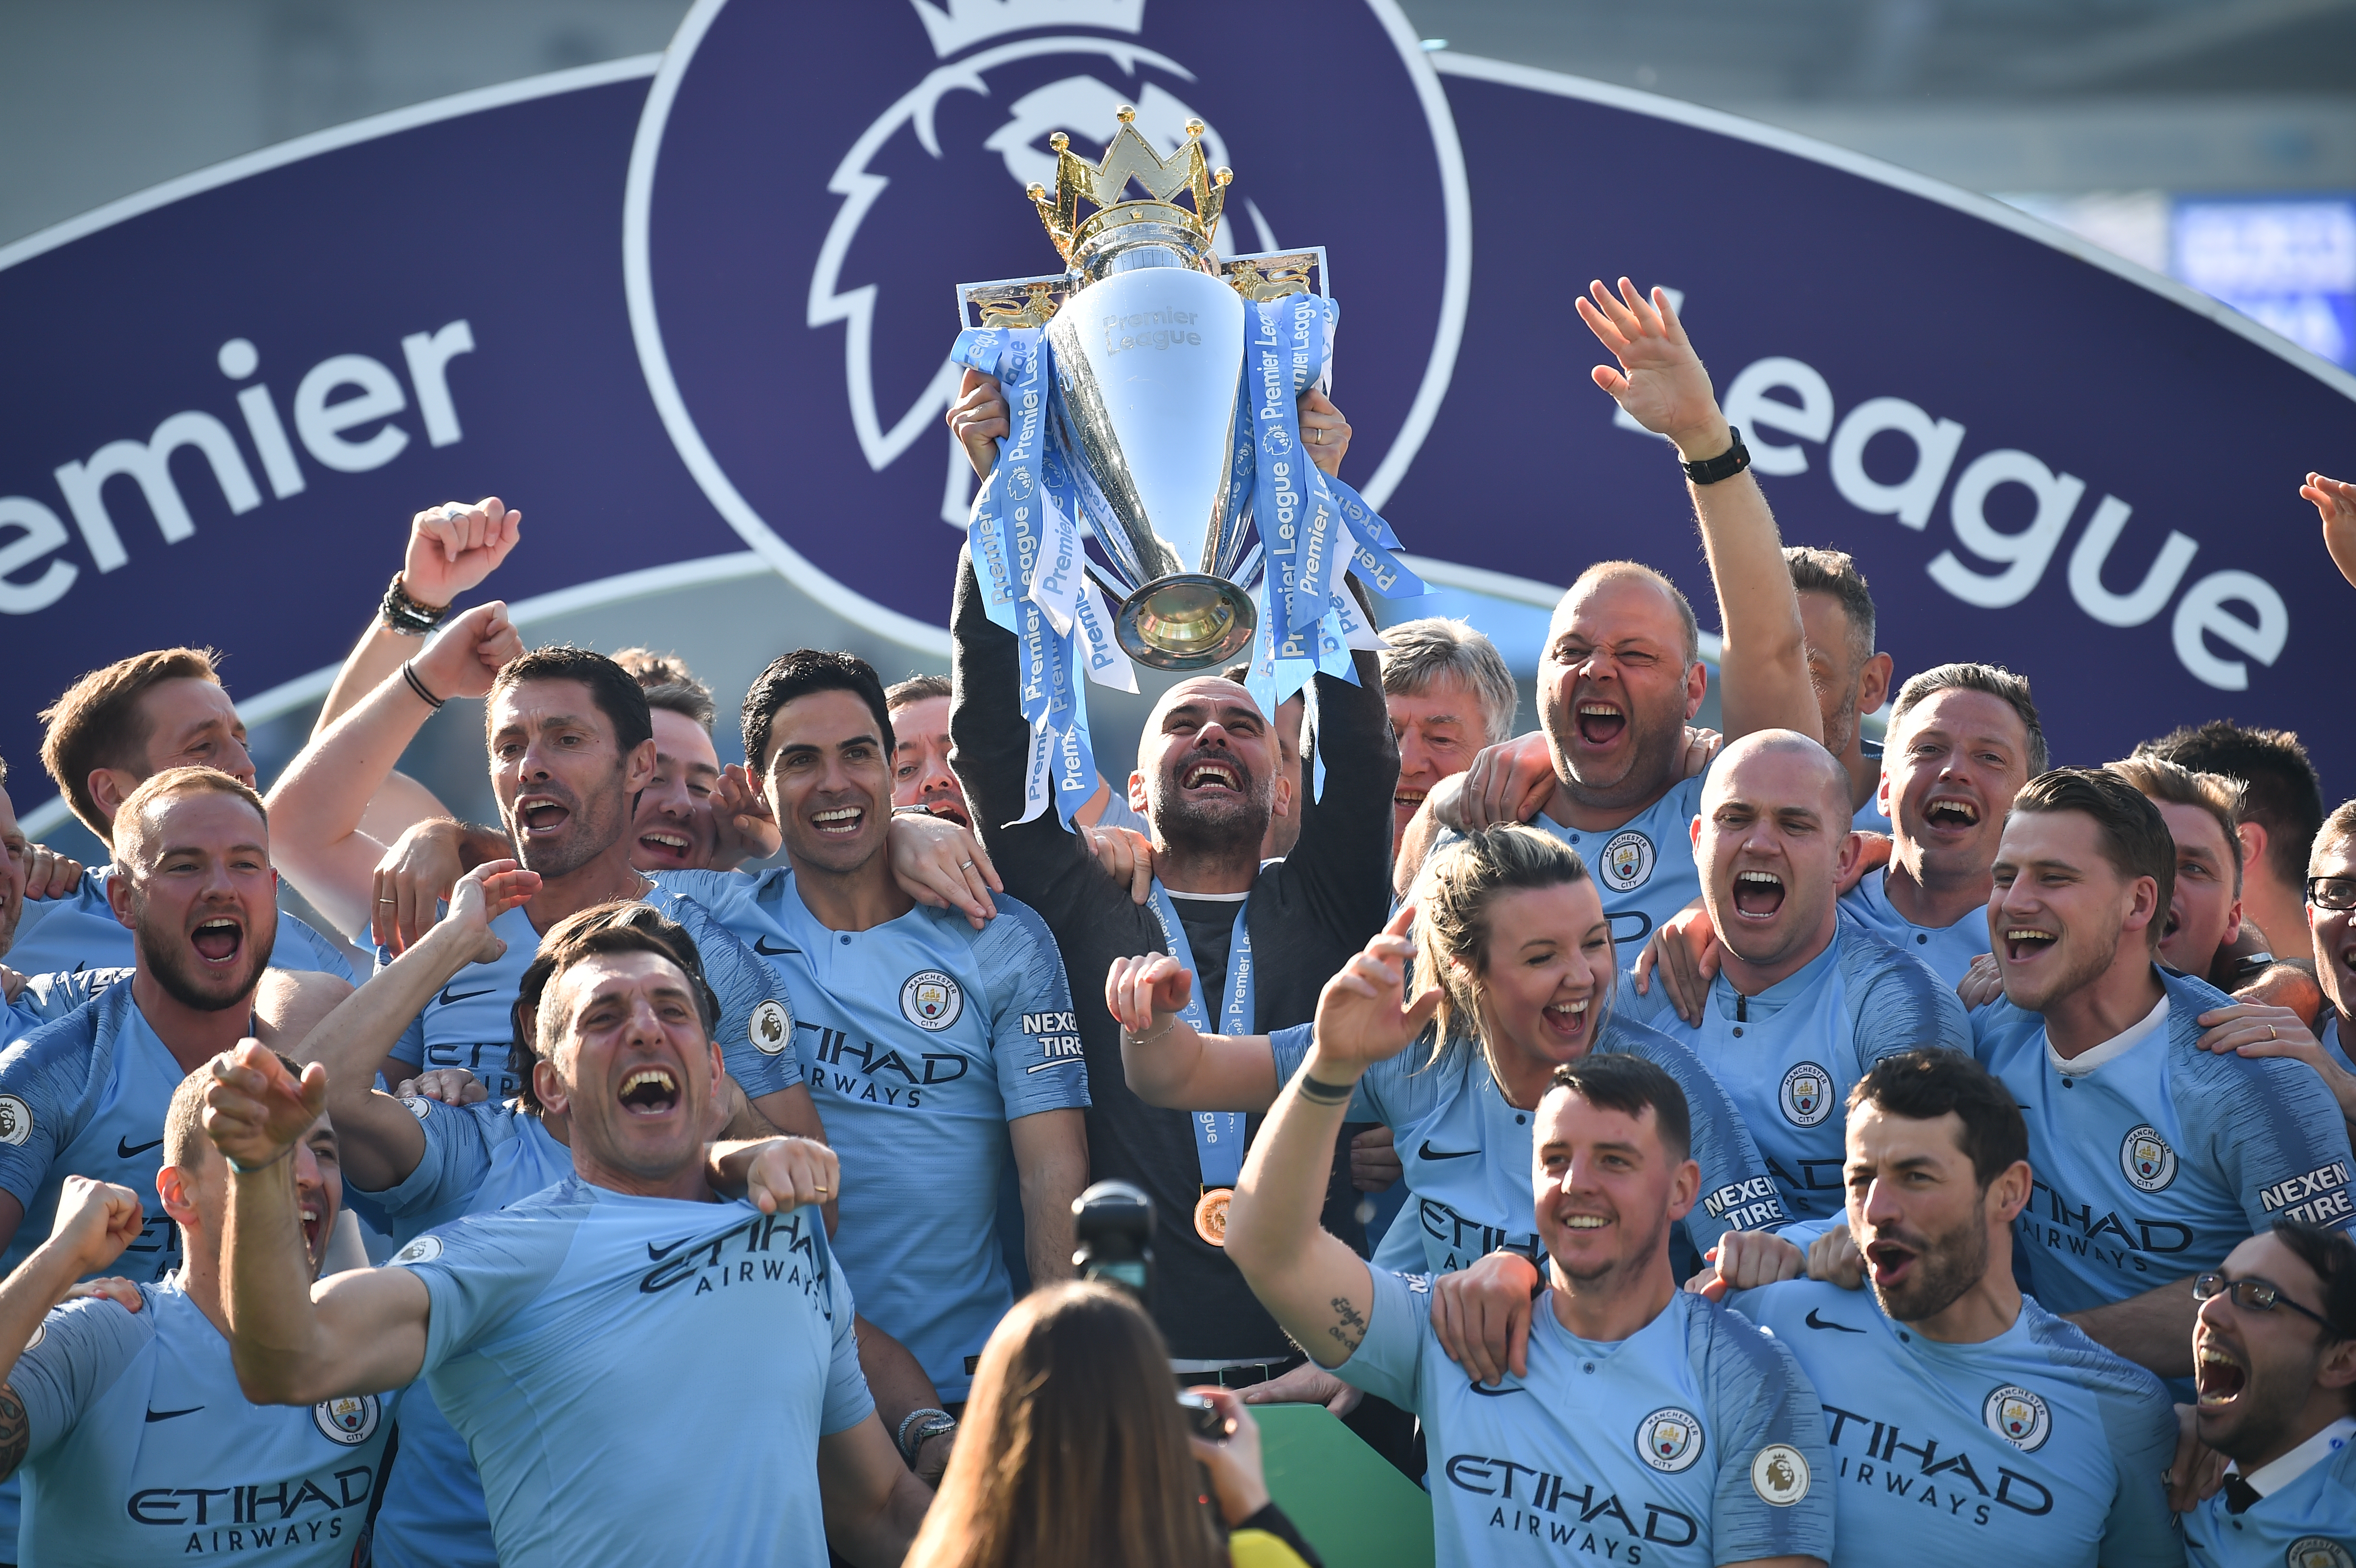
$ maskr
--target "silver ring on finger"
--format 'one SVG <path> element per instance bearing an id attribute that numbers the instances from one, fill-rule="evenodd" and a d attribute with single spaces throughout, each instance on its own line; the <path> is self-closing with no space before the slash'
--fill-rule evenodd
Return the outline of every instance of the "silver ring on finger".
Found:
<path id="1" fill-rule="evenodd" d="M 970 859 L 960 861 L 960 869 L 973 869 L 974 863 Z"/>
<path id="2" fill-rule="evenodd" d="M 392 898 L 380 898 L 375 901 L 380 904 L 395 904 L 398 901 Z"/>

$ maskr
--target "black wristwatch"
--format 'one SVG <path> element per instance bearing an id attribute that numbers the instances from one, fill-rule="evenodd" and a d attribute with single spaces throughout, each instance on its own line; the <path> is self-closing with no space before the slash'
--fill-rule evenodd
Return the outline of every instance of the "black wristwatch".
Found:
<path id="1" fill-rule="evenodd" d="M 1731 477 L 1748 468 L 1751 459 L 1742 442 L 1739 428 L 1730 425 L 1730 447 L 1724 454 L 1705 461 L 1681 463 L 1685 475 L 1696 485 L 1708 485 Z"/>

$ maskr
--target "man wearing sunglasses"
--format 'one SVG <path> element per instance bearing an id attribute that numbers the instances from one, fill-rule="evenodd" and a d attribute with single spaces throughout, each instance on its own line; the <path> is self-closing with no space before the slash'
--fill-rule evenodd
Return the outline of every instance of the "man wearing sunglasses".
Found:
<path id="1" fill-rule="evenodd" d="M 2193 1291 L 2201 1305 L 2193 1338 L 2198 1382 L 2197 1425 L 2201 1442 L 2232 1460 L 2222 1488 L 2183 1518 L 2189 1561 L 2201 1568 L 2286 1563 L 2294 1568 L 2356 1563 L 2356 1241 L 2304 1222 L 2286 1221 L 2236 1246 L 2220 1269 L 2196 1275 Z"/>

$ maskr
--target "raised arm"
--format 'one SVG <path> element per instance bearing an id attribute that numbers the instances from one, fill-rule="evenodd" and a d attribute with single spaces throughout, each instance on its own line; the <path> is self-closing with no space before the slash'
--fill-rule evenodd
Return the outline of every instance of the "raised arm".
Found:
<path id="1" fill-rule="evenodd" d="M 1804 630 L 1772 511 L 1753 474 L 1748 470 L 1711 485 L 1688 483 L 1721 615 L 1720 696 L 1725 736 L 1730 741 L 1762 728 L 1785 728 L 1821 740 L 1821 717 L 1806 665 Z M 1687 463 L 1722 457 L 1734 444 L 1708 378 L 1665 291 L 1656 288 L 1647 300 L 1622 276 L 1616 296 L 1598 280 L 1577 304 L 1583 319 L 1619 364 L 1595 367 L 1592 379 L 1644 428 L 1670 439 Z"/>
<path id="2" fill-rule="evenodd" d="M 270 794 L 273 861 L 340 929 L 352 933 L 370 927 L 376 869 L 386 848 L 360 827 L 369 802 L 391 774 L 402 752 L 442 700 L 486 696 L 497 669 L 520 652 L 520 642 L 502 603 L 493 601 L 453 620 L 426 646 L 299 752 Z"/>
<path id="3" fill-rule="evenodd" d="M 477 586 L 502 563 L 519 539 L 521 511 L 507 509 L 497 496 L 471 504 L 451 502 L 419 512 L 412 517 L 399 583 L 410 602 L 430 612 L 447 612 L 458 595 Z M 401 663 L 422 649 L 424 633 L 393 629 L 380 612 L 347 657 L 315 724 L 313 739 L 317 739 L 343 714 L 397 671 Z"/>
<path id="4" fill-rule="evenodd" d="M 297 1081 L 273 1053 L 251 1040 L 213 1061 L 203 1117 L 206 1132 L 230 1166 L 220 1269 L 233 1363 L 244 1395 L 255 1403 L 312 1404 L 341 1394 L 385 1392 L 412 1382 L 424 1364 L 430 1299 L 423 1282 L 405 1268 L 355 1270 L 313 1285 L 298 1223 L 291 1152 L 326 1108 L 327 1072 L 314 1062 Z"/>
<path id="5" fill-rule="evenodd" d="M 1360 651 L 1353 655 L 1357 684 L 1323 674 L 1314 675 L 1317 724 L 1313 734 L 1304 732 L 1304 750 L 1312 745 L 1326 772 L 1322 796 L 1313 788 L 1314 763 L 1307 764 L 1294 807 L 1301 825 L 1298 840 L 1278 873 L 1289 889 L 1298 889 L 1319 916 L 1354 940 L 1378 927 L 1391 908 L 1391 852 L 1398 756 L 1375 653 Z M 1354 576 L 1345 581 L 1370 624 L 1374 617 Z"/>
<path id="6" fill-rule="evenodd" d="M 1108 973 L 1105 993 L 1108 1009 L 1119 1026 L 1124 1074 L 1130 1091 L 1150 1105 L 1194 1111 L 1267 1111 L 1280 1090 L 1269 1036 L 1205 1036 L 1178 1013 L 1193 993 L 1194 975 L 1167 955 L 1153 954 L 1114 960 Z"/>
<path id="7" fill-rule="evenodd" d="M 1313 1043 L 1301 1072 L 1280 1091 L 1250 1150 L 1227 1215 L 1226 1250 L 1261 1302 L 1318 1365 L 1332 1369 L 1349 1358 L 1365 1338 L 1375 1296 L 1367 1263 L 1320 1225 L 1334 1144 L 1358 1080 L 1373 1062 L 1397 1055 L 1421 1032 L 1440 998 L 1436 987 L 1408 1002 L 1403 985 L 1415 949 L 1404 933 L 1412 911 L 1405 910 L 1328 984 L 1320 997 Z"/>
<path id="8" fill-rule="evenodd" d="M 144 1212 L 139 1196 L 127 1188 L 69 1175 L 62 1185 L 51 1235 L 0 1283 L 0 1478 L 14 1473 L 27 1454 L 31 1433 L 22 1399 L 6 1381 L 48 1313 L 77 1280 L 110 1265 L 141 1232 Z"/>
<path id="9" fill-rule="evenodd" d="M 328 1114 L 337 1131 L 345 1175 L 361 1191 L 386 1192 L 411 1176 L 425 1151 L 424 1135 L 414 1115 L 372 1085 L 380 1064 L 435 993 L 472 963 L 493 961 L 504 954 L 505 942 L 489 932 L 490 922 L 528 900 L 539 888 L 540 877 L 508 861 L 494 861 L 471 871 L 454 887 L 449 916 L 342 1002 L 294 1052 L 301 1061 L 319 1063 L 327 1072 Z"/>

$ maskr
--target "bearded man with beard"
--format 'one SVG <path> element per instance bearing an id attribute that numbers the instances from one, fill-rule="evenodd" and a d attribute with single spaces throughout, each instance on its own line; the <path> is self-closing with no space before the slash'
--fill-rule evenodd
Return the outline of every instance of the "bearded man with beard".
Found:
<path id="1" fill-rule="evenodd" d="M 1312 1019 L 1322 984 L 1383 926 L 1388 912 L 1392 794 L 1398 767 L 1376 656 L 1356 653 L 1356 682 L 1316 676 L 1319 724 L 1302 744 L 1323 752 L 1323 795 L 1300 801 L 1300 839 L 1282 860 L 1260 860 L 1281 763 L 1278 734 L 1244 687 L 1210 674 L 1183 679 L 1160 699 L 1146 724 L 1127 795 L 1150 822 L 1158 880 L 1141 906 L 1053 812 L 1022 822 L 1029 731 L 1017 706 L 1017 639 L 988 621 L 969 555 L 960 564 L 953 623 L 956 692 L 950 716 L 953 762 L 982 837 L 1012 894 L 1044 920 L 1072 975 L 1101 976 L 1116 957 L 1166 951 L 1203 978 L 1204 1032 L 1261 1034 Z M 1092 1179 L 1121 1179 L 1154 1199 L 1157 1287 L 1151 1306 L 1180 1371 L 1232 1387 L 1261 1382 L 1299 1358 L 1223 1251 L 1225 1191 L 1233 1187 L 1251 1127 L 1241 1113 L 1202 1115 L 1149 1105 L 1127 1088 L 1119 1026 L 1095 984 L 1074 987 L 1091 1099 L 1086 1117 Z M 1323 1223 L 1353 1245 L 1363 1245 L 1346 1161 L 1339 1161 L 1323 1205 Z"/>
<path id="2" fill-rule="evenodd" d="M 1822 1281 L 1793 1280 L 1728 1295 L 1725 1300 L 1791 1349 L 1824 1404 L 1837 1518 L 1832 1568 L 1893 1562 L 1970 1568 L 1996 1560 L 2049 1564 L 2180 1563 L 2185 1556 L 2161 1479 L 2178 1446 L 2178 1423 L 2166 1391 L 2153 1375 L 2105 1349 L 2021 1293 L 2011 1270 L 2011 1226 L 2033 1196 L 2028 1130 L 2010 1089 L 1966 1056 L 1930 1049 L 1882 1060 L 1849 1093 L 1846 1137 L 1847 1226 L 1866 1264 L 1869 1296 Z"/>

